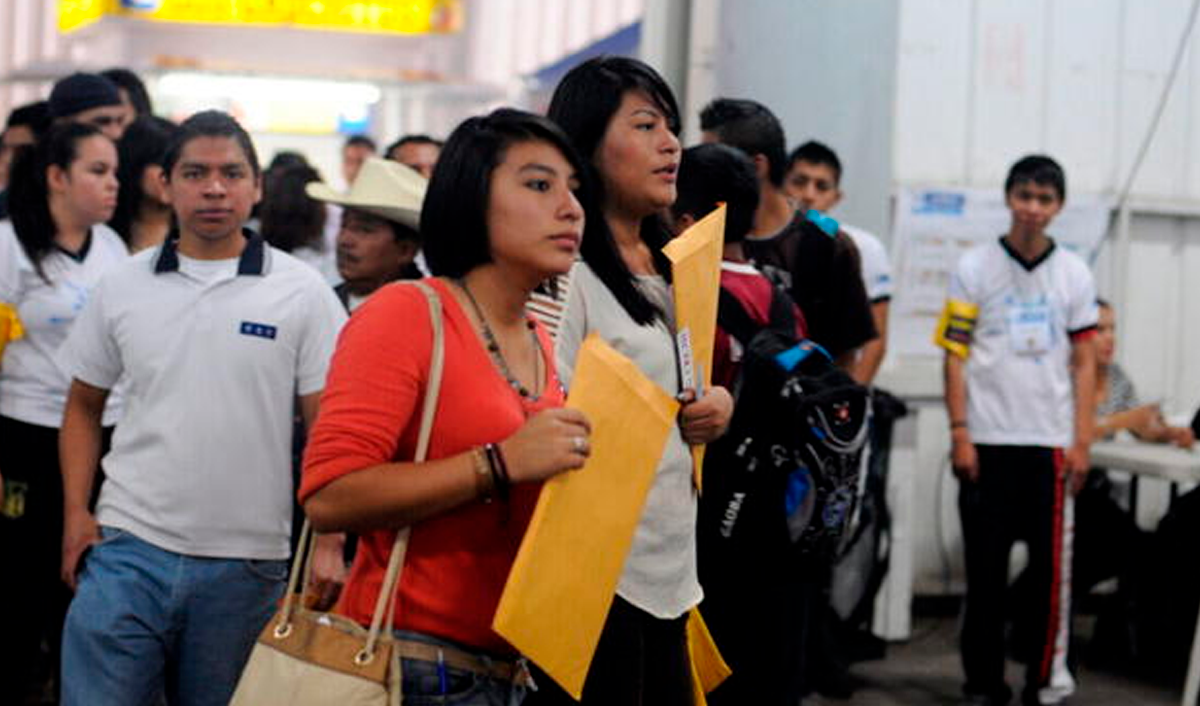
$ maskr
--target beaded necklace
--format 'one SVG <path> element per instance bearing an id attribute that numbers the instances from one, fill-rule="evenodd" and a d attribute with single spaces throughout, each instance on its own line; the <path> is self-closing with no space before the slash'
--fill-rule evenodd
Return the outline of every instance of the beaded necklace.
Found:
<path id="1" fill-rule="evenodd" d="M 513 375 L 501 350 L 498 341 L 489 325 L 481 307 L 466 284 L 465 278 L 455 279 L 456 284 L 463 290 L 473 310 L 480 322 L 487 349 L 494 363 L 511 388 L 522 398 L 535 402 L 539 400 L 540 394 L 531 391 L 527 388 Z M 536 333 L 534 321 L 527 318 L 526 323 L 535 352 L 534 366 L 535 380 L 541 380 L 540 364 L 541 352 L 541 346 Z"/>

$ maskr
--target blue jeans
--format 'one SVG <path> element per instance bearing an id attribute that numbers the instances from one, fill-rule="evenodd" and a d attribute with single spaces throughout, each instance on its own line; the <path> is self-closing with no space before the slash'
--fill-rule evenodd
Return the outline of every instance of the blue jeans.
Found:
<path id="1" fill-rule="evenodd" d="M 90 549 L 78 579 L 78 588 L 67 615 L 62 648 L 62 706 L 157 706 L 164 695 L 171 706 L 227 706 L 255 639 L 276 608 L 286 586 L 287 562 L 282 560 L 214 559 L 181 555 L 155 547 L 122 530 L 102 528 L 102 541 Z"/>
<path id="2" fill-rule="evenodd" d="M 436 663 L 404 658 L 401 662 L 403 695 L 405 706 L 519 706 L 525 698 L 525 687 L 471 672 L 446 666 L 444 684 Z M 396 631 L 396 637 L 438 646 L 450 647 L 477 655 L 486 662 L 488 657 L 474 650 L 424 634 L 407 631 Z"/>

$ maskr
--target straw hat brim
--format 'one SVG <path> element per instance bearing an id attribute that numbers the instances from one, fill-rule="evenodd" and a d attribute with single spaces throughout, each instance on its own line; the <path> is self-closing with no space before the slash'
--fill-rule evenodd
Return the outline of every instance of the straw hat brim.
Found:
<path id="1" fill-rule="evenodd" d="M 347 194 L 339 193 L 326 184 L 319 182 L 310 182 L 306 187 L 306 191 L 309 196 L 317 200 L 342 206 L 362 210 L 382 218 L 400 223 L 415 229 L 419 229 L 421 212 L 419 207 L 408 207 L 391 204 L 385 204 L 376 199 L 356 198 L 353 193 Z"/>

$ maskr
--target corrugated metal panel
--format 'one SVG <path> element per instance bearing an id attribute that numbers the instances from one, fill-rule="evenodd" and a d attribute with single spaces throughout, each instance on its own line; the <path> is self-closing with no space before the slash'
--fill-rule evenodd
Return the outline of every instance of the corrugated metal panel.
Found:
<path id="1" fill-rule="evenodd" d="M 470 6 L 470 21 L 477 29 L 467 50 L 471 53 L 469 79 L 493 83 L 507 83 L 534 72 L 616 31 L 639 18 L 643 12 L 645 0 L 518 0 L 478 0 Z"/>

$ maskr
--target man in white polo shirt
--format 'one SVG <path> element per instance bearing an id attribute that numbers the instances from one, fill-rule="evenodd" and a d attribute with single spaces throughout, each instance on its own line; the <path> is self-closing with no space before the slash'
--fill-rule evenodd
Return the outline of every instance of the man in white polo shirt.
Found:
<path id="1" fill-rule="evenodd" d="M 1009 558 L 1014 541 L 1025 541 L 1029 552 L 1028 578 L 1034 594 L 1029 606 L 1020 606 L 1015 619 L 1025 623 L 1027 640 L 1017 646 L 1027 665 L 1023 704 L 1056 704 L 1075 690 L 1065 659 L 1069 633 L 1071 495 L 1087 472 L 1094 411 L 1094 337 L 1098 316 L 1093 278 L 1085 262 L 1050 239 L 1045 230 L 1064 205 L 1066 190 L 1065 175 L 1057 163 L 1045 156 L 1028 156 L 1012 166 L 1004 188 L 1012 222 L 1007 234 L 964 253 L 950 282 L 946 309 L 934 340 L 945 349 L 945 396 L 951 426 L 953 471 L 960 481 L 959 508 L 963 531 L 967 587 L 961 646 L 968 702 L 988 706 L 1003 706 L 1013 694 L 1005 682 L 1005 627 Z"/>
<path id="2" fill-rule="evenodd" d="M 259 165 L 247 133 L 227 114 L 208 110 L 185 121 L 165 156 L 164 179 L 179 229 L 159 248 L 140 253 L 102 280 L 63 348 L 62 363 L 74 378 L 60 438 L 65 496 L 63 579 L 77 586 L 63 637 L 63 705 L 111 706 L 153 703 L 164 691 L 170 704 L 223 706 L 228 701 L 256 635 L 273 612 L 286 578 L 292 505 L 291 442 L 293 401 L 298 394 L 306 420 L 313 419 L 337 333 L 346 315 L 324 280 L 312 269 L 241 228 L 261 193 Z M 106 476 L 94 518 L 86 506 L 98 463 L 100 409 L 118 378 L 128 382 L 127 409 L 103 463 Z M 341 552 L 335 541 L 324 543 L 324 552 Z"/>

